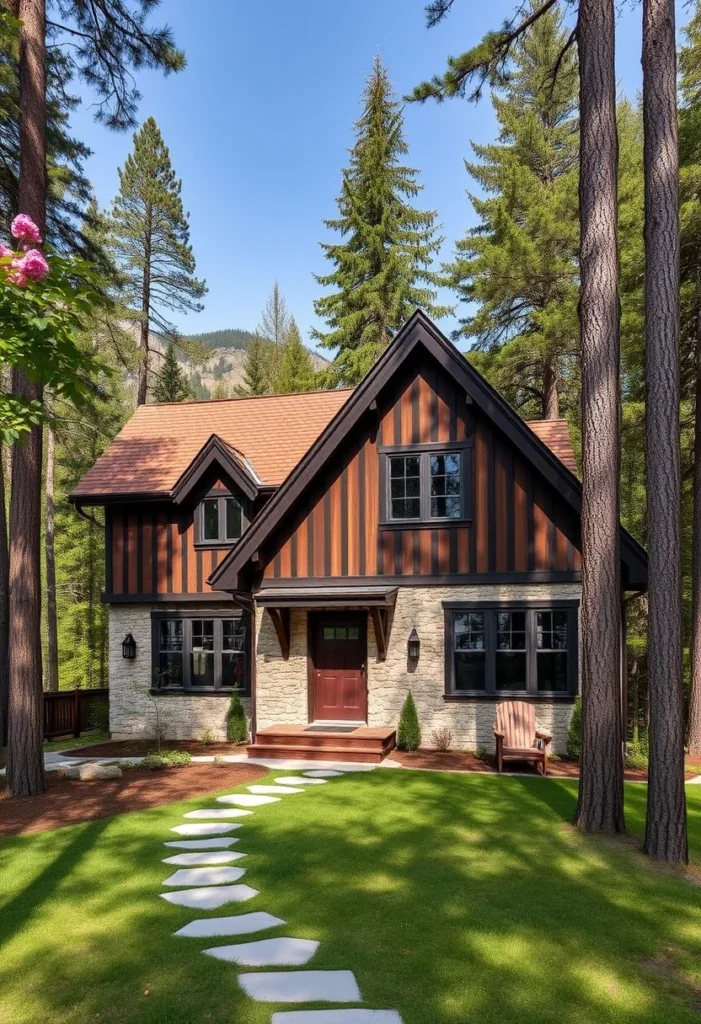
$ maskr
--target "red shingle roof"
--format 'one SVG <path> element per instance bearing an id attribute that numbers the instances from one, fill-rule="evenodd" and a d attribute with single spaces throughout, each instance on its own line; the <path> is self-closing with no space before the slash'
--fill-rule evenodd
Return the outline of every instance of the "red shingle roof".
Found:
<path id="1" fill-rule="evenodd" d="M 76 498 L 134 494 L 168 494 L 212 433 L 246 457 L 263 484 L 279 486 L 352 393 L 350 389 L 188 403 L 141 405 L 71 494 Z"/>
<path id="2" fill-rule="evenodd" d="M 246 459 L 264 485 L 279 486 L 351 395 L 351 389 L 225 400 L 140 406 L 111 444 L 71 494 L 76 498 L 146 494 L 168 495 L 208 439 L 214 434 Z M 576 474 L 577 467 L 565 420 L 529 421 L 529 426 L 566 466 Z"/>

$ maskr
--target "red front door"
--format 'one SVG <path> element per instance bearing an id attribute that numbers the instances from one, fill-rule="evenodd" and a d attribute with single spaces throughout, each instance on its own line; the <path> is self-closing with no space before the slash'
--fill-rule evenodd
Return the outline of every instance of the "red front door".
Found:
<path id="1" fill-rule="evenodd" d="M 367 701 L 365 668 L 367 653 L 366 630 L 366 615 L 357 613 L 321 613 L 310 617 L 311 642 L 312 704 L 314 721 L 344 721 L 365 722 L 367 717 Z"/>

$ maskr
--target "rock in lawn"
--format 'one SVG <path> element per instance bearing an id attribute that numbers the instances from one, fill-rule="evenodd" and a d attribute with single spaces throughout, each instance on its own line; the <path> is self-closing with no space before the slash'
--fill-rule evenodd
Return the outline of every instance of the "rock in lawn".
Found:
<path id="1" fill-rule="evenodd" d="M 64 769 L 64 776 L 69 779 L 82 780 L 107 780 L 120 778 L 122 775 L 122 770 L 116 765 L 112 765 L 91 762 L 70 766 Z"/>

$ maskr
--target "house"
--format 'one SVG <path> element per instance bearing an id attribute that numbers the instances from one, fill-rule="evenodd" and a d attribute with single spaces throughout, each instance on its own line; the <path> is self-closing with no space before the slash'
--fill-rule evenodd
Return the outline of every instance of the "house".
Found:
<path id="1" fill-rule="evenodd" d="M 491 746 L 496 702 L 513 696 L 536 703 L 538 725 L 553 732 L 553 750 L 562 752 L 580 677 L 580 485 L 565 422 L 525 423 L 423 314 L 417 311 L 356 389 L 186 404 L 141 406 L 71 495 L 76 506 L 103 505 L 106 511 L 106 595 L 110 608 L 110 726 L 115 737 L 153 736 L 157 713 L 167 738 L 198 738 L 207 729 L 222 738 L 228 698 L 237 685 L 251 717 L 252 753 L 377 759 L 391 748 L 402 702 L 412 690 L 426 741 L 436 727 L 449 727 L 455 747 Z M 645 589 L 647 572 L 645 551 L 621 528 L 623 592 Z"/>

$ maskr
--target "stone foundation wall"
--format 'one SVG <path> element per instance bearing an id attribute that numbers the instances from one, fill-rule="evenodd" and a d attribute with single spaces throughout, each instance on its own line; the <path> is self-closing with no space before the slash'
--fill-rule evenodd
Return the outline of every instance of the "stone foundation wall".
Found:
<path id="1" fill-rule="evenodd" d="M 114 739 L 136 739 L 155 738 L 157 710 L 160 718 L 163 738 L 175 740 L 198 739 L 209 729 L 217 740 L 226 740 L 226 716 L 230 694 L 219 696 L 175 693 L 151 696 L 149 692 L 152 682 L 151 612 L 175 610 L 180 612 L 189 611 L 196 616 L 204 615 L 204 606 L 169 608 L 163 605 L 126 604 L 109 606 L 109 655 L 110 731 Z M 122 640 L 130 631 L 137 642 L 137 655 L 133 661 L 122 658 Z M 250 698 L 242 698 L 246 713 L 250 720 Z"/>
<path id="2" fill-rule="evenodd" d="M 478 699 L 464 702 L 444 701 L 444 601 L 579 599 L 582 591 L 579 584 L 514 585 L 441 587 L 400 587 L 392 621 L 386 662 L 378 661 L 373 625 L 368 620 L 368 725 L 373 726 L 397 725 L 402 704 L 410 689 L 416 702 L 425 745 L 431 745 L 431 734 L 436 728 L 447 727 L 452 731 L 454 748 L 474 749 L 481 745 L 491 750 L 494 744 L 492 726 L 495 719 L 495 701 Z M 305 611 L 293 611 L 291 618 L 291 650 L 288 662 L 282 660 L 279 644 L 269 615 L 259 608 L 256 615 L 257 657 L 257 728 L 282 724 L 305 724 L 308 720 L 307 683 L 307 617 Z M 553 733 L 553 752 L 564 753 L 572 704 L 553 702 L 536 703 L 536 725 Z M 416 627 L 421 640 L 420 657 L 416 667 L 407 664 L 407 639 L 412 627 Z"/>

